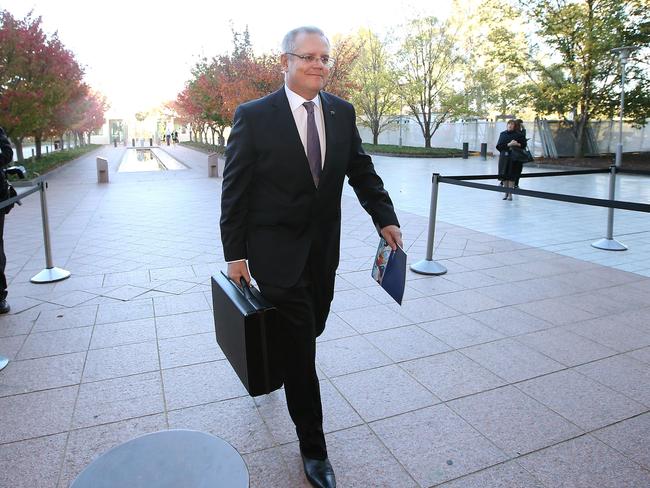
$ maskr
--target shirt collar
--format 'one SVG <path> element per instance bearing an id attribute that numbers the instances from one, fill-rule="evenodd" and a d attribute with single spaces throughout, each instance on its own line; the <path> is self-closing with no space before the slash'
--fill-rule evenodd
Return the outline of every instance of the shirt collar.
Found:
<path id="1" fill-rule="evenodd" d="M 295 111 L 298 107 L 302 106 L 304 102 L 309 101 L 304 98 L 296 93 L 289 89 L 286 83 L 284 87 L 290 105 L 291 111 Z M 320 98 L 318 94 L 310 101 L 314 102 L 315 106 L 320 110 Z"/>

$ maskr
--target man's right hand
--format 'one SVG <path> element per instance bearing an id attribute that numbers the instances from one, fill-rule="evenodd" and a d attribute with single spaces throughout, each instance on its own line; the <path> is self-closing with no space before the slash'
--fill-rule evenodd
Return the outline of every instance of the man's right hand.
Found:
<path id="1" fill-rule="evenodd" d="M 250 286 L 251 279 L 247 264 L 247 261 L 243 260 L 230 263 L 228 263 L 227 271 L 228 277 L 232 280 L 239 286 L 242 276 L 246 281 Z"/>

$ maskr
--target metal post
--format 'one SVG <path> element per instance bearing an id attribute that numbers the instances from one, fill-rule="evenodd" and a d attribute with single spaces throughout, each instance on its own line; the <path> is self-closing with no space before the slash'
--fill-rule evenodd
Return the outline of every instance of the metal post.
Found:
<path id="1" fill-rule="evenodd" d="M 410 269 L 416 273 L 428 275 L 441 275 L 447 272 L 447 268 L 433 260 L 433 253 L 435 230 L 437 206 L 437 200 L 440 174 L 434 173 L 432 176 L 432 187 L 427 245 L 426 255 L 426 259 L 410 265 Z"/>
<path id="2" fill-rule="evenodd" d="M 463 142 L 462 145 L 462 158 L 464 159 L 468 159 L 469 154 L 469 143 L 467 142 Z"/>
<path id="3" fill-rule="evenodd" d="M 617 251 L 624 251 L 628 249 L 625 245 L 613 238 L 613 229 L 614 211 L 613 207 L 608 209 L 607 232 L 606 237 L 599 240 L 591 244 L 594 247 L 602 250 Z M 616 170 L 617 172 L 617 165 L 612 165 L 610 168 L 609 193 L 609 200 L 615 200 Z"/>
<path id="4" fill-rule="evenodd" d="M 487 143 L 481 143 L 480 150 L 481 160 L 486 161 L 487 159 Z"/>
<path id="5" fill-rule="evenodd" d="M 619 127 L 619 141 L 616 148 L 615 166 L 610 166 L 609 199 L 615 201 L 615 190 L 616 170 L 621 167 L 622 162 L 623 144 L 624 97 L 626 66 L 627 59 L 631 53 L 638 49 L 638 47 L 630 46 L 625 46 L 618 48 L 612 49 L 611 52 L 618 54 L 620 58 L 621 72 L 620 114 Z M 613 251 L 623 251 L 629 249 L 624 245 L 613 238 L 613 227 L 614 209 L 609 207 L 608 212 L 607 233 L 606 237 L 593 243 L 592 246 L 599 249 Z"/>
<path id="6" fill-rule="evenodd" d="M 39 184 L 42 221 L 46 264 L 46 268 L 33 277 L 29 280 L 34 283 L 48 283 L 62 280 L 67 278 L 71 275 L 69 271 L 53 266 L 49 229 L 49 222 L 46 197 L 45 192 L 47 185 L 47 181 L 40 181 Z"/>

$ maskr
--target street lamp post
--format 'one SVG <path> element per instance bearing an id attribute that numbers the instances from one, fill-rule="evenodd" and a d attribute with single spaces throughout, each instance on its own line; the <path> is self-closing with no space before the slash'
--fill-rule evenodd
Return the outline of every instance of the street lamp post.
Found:
<path id="1" fill-rule="evenodd" d="M 625 86 L 626 64 L 631 53 L 640 48 L 633 46 L 623 46 L 623 47 L 612 49 L 611 52 L 619 55 L 621 70 L 620 116 L 619 125 L 619 140 L 616 148 L 615 163 L 615 167 L 611 168 L 609 187 L 609 200 L 615 200 L 615 188 L 616 172 L 620 168 L 622 163 L 623 143 L 624 94 Z M 593 247 L 603 250 L 616 251 L 626 251 L 628 247 L 613 238 L 613 229 L 614 209 L 609 207 L 608 212 L 607 234 L 605 238 L 592 243 Z"/>

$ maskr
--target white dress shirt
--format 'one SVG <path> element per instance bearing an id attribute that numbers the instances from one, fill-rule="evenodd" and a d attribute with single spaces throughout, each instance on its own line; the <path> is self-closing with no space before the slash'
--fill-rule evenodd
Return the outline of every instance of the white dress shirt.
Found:
<path id="1" fill-rule="evenodd" d="M 308 116 L 306 108 L 303 105 L 304 102 L 308 101 L 288 88 L 285 83 L 285 90 L 299 135 L 306 154 L 307 154 L 307 122 Z M 314 102 L 314 108 L 315 122 L 319 137 L 321 152 L 321 168 L 324 164 L 326 147 L 326 143 L 324 125 L 324 117 L 320 97 L 317 95 L 310 101 Z"/>

